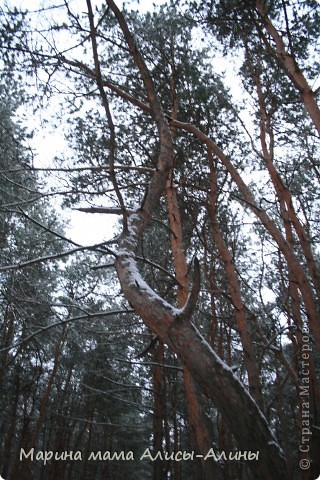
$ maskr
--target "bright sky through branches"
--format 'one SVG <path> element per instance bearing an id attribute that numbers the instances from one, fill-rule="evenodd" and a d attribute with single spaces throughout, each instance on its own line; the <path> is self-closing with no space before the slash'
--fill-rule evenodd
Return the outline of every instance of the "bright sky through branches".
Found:
<path id="1" fill-rule="evenodd" d="M 28 114 L 29 118 L 28 125 L 35 130 L 36 134 L 33 144 L 35 150 L 34 165 L 39 168 L 53 167 L 53 157 L 67 158 L 69 148 L 64 136 L 64 129 L 53 125 L 55 116 L 61 109 L 59 95 L 57 99 L 51 98 L 47 107 L 34 114 Z M 67 233 L 75 242 L 82 244 L 91 244 L 110 239 L 113 235 L 113 216 L 90 214 L 75 211 L 71 213 L 71 223 Z M 37 21 L 37 27 L 45 32 L 47 28 L 46 22 L 57 21 L 64 23 L 65 9 L 59 0 L 27 0 L 9 1 L 9 5 L 28 10 L 34 21 Z M 225 58 L 217 56 L 214 60 L 215 64 L 215 72 L 220 73 L 226 72 L 226 82 L 237 97 L 239 94 L 239 87 L 234 80 L 234 63 L 230 66 Z M 117 1 L 119 6 L 124 5 L 129 9 L 137 9 L 142 13 L 153 10 L 154 7 L 167 3 L 166 0 L 142 0 L 140 1 Z M 63 51 L 66 47 L 71 47 L 70 39 L 64 38 L 64 32 L 60 32 L 54 38 L 48 33 L 44 38 L 45 42 L 53 43 L 57 49 Z M 71 10 L 80 14 L 85 14 L 87 8 L 85 0 L 70 0 L 68 4 Z M 49 186 L 51 181 L 58 186 L 58 190 L 63 191 L 65 187 L 58 174 L 52 173 L 47 181 Z M 101 5 L 101 1 L 92 0 L 93 7 Z M 74 51 L 66 53 L 73 58 Z M 201 42 L 196 37 L 194 43 Z M 36 82 L 33 88 L 36 94 Z M 61 91 L 65 86 L 61 83 Z M 70 210 L 66 214 L 69 218 Z M 61 8 L 53 8 L 55 5 Z M 45 15 L 42 9 L 46 10 Z"/>

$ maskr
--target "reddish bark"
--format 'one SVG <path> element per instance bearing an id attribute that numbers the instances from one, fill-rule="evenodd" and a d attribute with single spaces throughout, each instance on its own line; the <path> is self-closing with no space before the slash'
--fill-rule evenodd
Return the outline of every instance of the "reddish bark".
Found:
<path id="1" fill-rule="evenodd" d="M 267 111 L 265 103 L 265 98 L 262 87 L 259 74 L 254 72 L 248 55 L 248 66 L 256 85 L 258 97 L 260 114 L 260 136 L 263 158 L 267 168 L 274 187 L 279 204 L 281 216 L 286 229 L 292 225 L 299 239 L 299 243 L 305 258 L 307 268 L 312 279 L 314 288 L 317 294 L 320 299 L 320 281 L 315 259 L 311 247 L 311 240 L 308 236 L 303 226 L 296 213 L 291 193 L 282 180 L 280 175 L 274 163 L 274 133 L 272 127 L 272 113 Z M 293 252 L 297 249 L 293 241 L 289 243 Z M 290 271 L 290 265 L 288 267 Z"/>
<path id="2" fill-rule="evenodd" d="M 171 238 L 172 251 L 177 281 L 178 281 L 177 302 L 179 308 L 183 308 L 187 302 L 189 293 L 188 268 L 183 243 L 183 237 L 181 219 L 177 196 L 177 192 L 175 187 L 173 187 L 171 179 L 169 179 L 166 188 L 166 192 L 169 222 L 172 233 Z M 212 432 L 209 425 L 209 421 L 205 413 L 204 402 L 198 387 L 188 369 L 184 366 L 184 385 L 188 409 L 188 420 L 191 431 L 191 439 L 195 445 L 193 449 L 203 455 L 207 453 L 212 445 Z M 211 479 L 213 476 L 218 479 L 219 475 L 218 466 L 212 459 L 204 462 L 203 458 L 200 462 L 196 460 L 193 465 L 195 478 Z"/>
<path id="3" fill-rule="evenodd" d="M 302 101 L 320 136 L 320 110 L 315 99 L 315 94 L 299 66 L 293 52 L 289 52 L 286 47 L 282 37 L 267 14 L 265 2 L 262 0 L 256 0 L 255 4 L 262 23 L 264 25 L 267 32 L 274 42 L 275 46 L 274 48 L 258 24 L 258 31 L 268 50 L 283 71 L 291 81 L 294 86 L 299 93 Z"/>
<path id="4" fill-rule="evenodd" d="M 153 380 L 154 402 L 153 425 L 153 448 L 155 456 L 159 452 L 163 452 L 164 427 L 165 415 L 164 381 L 164 376 L 162 364 L 164 359 L 164 345 L 161 341 L 155 350 L 154 361 L 159 364 L 153 367 Z M 165 466 L 164 461 L 158 458 L 153 463 L 153 480 L 162 480 Z"/>
<path id="5" fill-rule="evenodd" d="M 285 464 L 277 442 L 256 403 L 230 369 L 220 359 L 190 322 L 190 318 L 185 318 L 182 311 L 175 309 L 152 291 L 137 274 L 133 254 L 123 248 L 115 263 L 124 294 L 144 321 L 181 359 L 204 392 L 211 398 L 217 407 L 224 415 L 229 428 L 233 433 L 242 449 L 263 452 L 258 462 L 251 462 L 250 466 L 258 477 L 264 480 L 270 480 L 274 478 L 274 472 L 277 471 L 277 477 L 283 480 L 287 478 Z M 128 245 L 125 239 L 123 245 Z M 238 410 L 241 405 L 241 414 Z"/>
<path id="6" fill-rule="evenodd" d="M 260 407 L 263 408 L 263 402 L 262 391 L 257 362 L 250 333 L 246 315 L 246 310 L 242 300 L 240 287 L 233 260 L 230 252 L 224 241 L 223 236 L 218 223 L 217 210 L 218 189 L 217 184 L 217 178 L 213 161 L 212 156 L 209 156 L 210 171 L 211 189 L 209 201 L 209 210 L 213 235 L 220 257 L 224 264 L 224 269 L 231 301 L 234 308 L 234 313 L 243 349 L 244 363 L 248 375 L 249 385 L 249 391 Z"/>
<path id="7" fill-rule="evenodd" d="M 61 334 L 57 342 L 54 354 L 54 362 L 52 370 L 49 377 L 47 386 L 44 393 L 39 410 L 39 414 L 33 431 L 31 437 L 30 445 L 35 446 L 42 426 L 46 411 L 49 401 L 51 390 L 57 371 L 59 363 L 60 352 L 64 342 L 66 330 L 66 326 L 64 326 Z"/>
<path id="8" fill-rule="evenodd" d="M 214 402 L 217 407 L 224 415 L 229 428 L 234 434 L 243 449 L 254 451 L 260 450 L 259 461 L 250 463 L 253 473 L 262 480 L 272 480 L 276 471 L 278 480 L 287 479 L 285 462 L 276 440 L 256 403 L 232 372 L 215 353 L 191 323 L 192 305 L 188 302 L 185 309 L 175 309 L 155 293 L 143 280 L 139 274 L 135 260 L 135 251 L 139 239 L 142 235 L 154 210 L 159 203 L 161 195 L 164 191 L 173 160 L 173 148 L 170 130 L 158 99 L 151 77 L 131 35 L 123 16 L 112 0 L 106 1 L 114 13 L 123 32 L 131 54 L 139 70 L 147 92 L 150 108 L 158 129 L 160 146 L 157 169 L 151 180 L 142 208 L 129 216 L 127 228 L 119 240 L 119 249 L 115 265 L 124 294 L 137 313 L 156 335 L 174 351 L 181 359 L 201 388 Z M 203 143 L 208 144 L 211 151 L 216 149 L 206 137 Z M 239 415 L 239 405 L 242 411 Z"/>
<path id="9" fill-rule="evenodd" d="M 246 204 L 257 217 L 270 235 L 277 244 L 280 251 L 283 255 L 289 265 L 302 296 L 311 331 L 315 342 L 316 348 L 320 350 L 320 331 L 318 319 L 319 317 L 319 311 L 312 287 L 302 265 L 285 238 L 282 233 L 268 215 L 266 211 L 257 205 L 251 192 L 239 173 L 235 168 L 230 160 L 210 138 L 193 125 L 177 121 L 171 121 L 171 125 L 185 130 L 195 134 L 197 138 L 207 145 L 209 150 L 216 156 L 225 167 L 238 188 Z"/>

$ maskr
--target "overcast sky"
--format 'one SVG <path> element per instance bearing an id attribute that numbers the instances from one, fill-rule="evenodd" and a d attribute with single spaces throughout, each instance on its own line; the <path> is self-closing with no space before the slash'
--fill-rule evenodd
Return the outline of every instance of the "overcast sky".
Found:
<path id="1" fill-rule="evenodd" d="M 112 224 L 113 224 L 112 218 L 108 215 L 88 214 L 77 212 L 70 212 L 71 226 L 66 235 L 78 243 L 85 244 L 93 244 L 101 241 L 110 239 L 113 234 Z M 51 159 L 55 156 L 62 156 L 67 149 L 67 145 L 63 139 L 63 133 L 58 129 L 54 130 L 43 123 L 43 127 L 41 127 L 41 116 L 50 116 L 50 112 L 39 113 L 34 119 L 34 125 L 38 130 L 34 144 L 38 153 L 35 158 L 35 166 L 45 168 L 51 163 Z M 8 0 L 11 5 L 32 11 L 63 3 L 59 0 Z M 153 9 L 154 5 L 166 4 L 166 0 L 151 0 L 129 1 L 115 0 L 120 8 L 124 2 L 128 8 L 138 9 L 142 12 Z M 80 12 L 86 12 L 86 0 L 69 0 L 69 4 L 71 8 Z M 219 71 L 219 63 L 221 71 L 223 70 L 222 58 L 220 62 L 215 61 L 215 69 Z M 227 85 L 232 79 L 232 69 L 229 68 L 227 76 Z M 58 15 L 58 10 L 53 10 L 47 13 L 54 16 Z M 93 4 L 101 5 L 101 0 L 92 0 Z"/>

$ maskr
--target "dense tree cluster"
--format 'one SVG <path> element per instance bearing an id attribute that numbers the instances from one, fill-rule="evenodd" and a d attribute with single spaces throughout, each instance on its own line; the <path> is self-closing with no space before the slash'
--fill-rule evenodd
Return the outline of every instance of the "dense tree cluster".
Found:
<path id="1" fill-rule="evenodd" d="M 144 14 L 109 0 L 94 8 L 90 0 L 80 3 L 46 1 L 28 11 L 1 7 L 0 44 L 1 53 L 0 116 L 0 299 L 1 407 L 0 474 L 7 479 L 136 479 L 316 479 L 320 473 L 320 367 L 319 196 L 320 160 L 319 155 L 320 111 L 318 106 L 320 9 L 316 1 L 262 0 L 171 1 Z M 62 131 L 69 148 L 40 169 L 29 144 L 33 139 L 22 112 L 52 112 L 51 127 Z M 82 245 L 70 239 L 61 216 L 72 209 L 97 216 L 115 235 L 93 245 Z M 233 74 L 221 74 L 221 64 L 233 69 Z M 228 81 L 237 82 L 239 95 Z M 181 452 L 190 452 L 179 462 Z"/>

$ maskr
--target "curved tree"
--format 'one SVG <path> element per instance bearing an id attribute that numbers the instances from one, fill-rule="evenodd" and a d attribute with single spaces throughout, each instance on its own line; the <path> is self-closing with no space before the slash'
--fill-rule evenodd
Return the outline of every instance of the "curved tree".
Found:
<path id="1" fill-rule="evenodd" d="M 22 36 L 16 49 L 30 68 L 49 79 L 43 83 L 46 92 L 61 88 L 62 77 L 70 89 L 76 81 L 77 90 L 70 97 L 69 122 L 78 117 L 74 134 L 77 156 L 72 164 L 59 164 L 57 170 L 71 175 L 65 195 L 65 205 L 75 204 L 84 212 L 121 215 L 121 233 L 103 252 L 112 257 L 125 299 L 160 342 L 159 358 L 163 358 L 163 344 L 167 345 L 182 363 L 186 377 L 190 375 L 188 403 L 190 424 L 196 426 L 204 411 L 203 394 L 209 401 L 207 411 L 214 411 L 221 428 L 226 425 L 240 449 L 259 453 L 259 458 L 247 463 L 254 475 L 261 479 L 289 478 L 299 469 L 282 435 L 289 435 L 297 458 L 311 463 L 311 470 L 301 471 L 303 479 L 320 473 L 316 454 L 319 426 L 318 350 L 320 345 L 317 222 L 318 190 L 314 177 L 318 178 L 319 108 L 307 77 L 314 78 L 318 71 L 306 54 L 306 46 L 311 49 L 317 37 L 317 7 L 312 1 L 300 10 L 291 2 L 201 2 L 201 9 L 195 1 L 191 14 L 174 3 L 154 14 L 143 17 L 133 12 L 122 12 L 112 0 L 95 12 L 88 0 L 86 13 L 77 13 L 66 1 L 65 18 L 59 23 L 54 19 L 49 28 L 50 36 L 44 41 L 34 32 L 33 43 Z M 201 35 L 201 25 L 213 38 L 212 43 L 218 50 L 218 41 L 244 58 L 240 73 L 248 100 L 250 120 L 245 118 L 215 74 L 212 47 L 198 51 L 193 46 L 195 35 Z M 301 360 L 307 360 L 308 386 L 301 395 Z M 284 414 L 285 392 L 289 391 L 293 411 L 292 418 Z M 65 49 L 58 40 L 61 34 L 70 35 L 70 45 Z M 310 35 L 307 42 L 298 28 L 300 24 Z M 229 449 L 236 447 L 233 439 L 228 442 Z M 202 440 L 196 434 L 198 449 Z M 92 100 L 101 102 L 92 108 Z"/>

